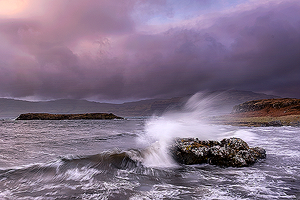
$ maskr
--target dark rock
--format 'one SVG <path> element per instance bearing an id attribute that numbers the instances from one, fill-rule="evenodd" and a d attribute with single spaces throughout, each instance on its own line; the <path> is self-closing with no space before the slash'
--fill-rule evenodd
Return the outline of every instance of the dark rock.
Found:
<path id="1" fill-rule="evenodd" d="M 267 126 L 279 126 L 277 127 L 282 126 L 283 126 L 282 122 L 279 120 L 275 120 L 277 121 L 271 121 L 267 123 Z"/>
<path id="2" fill-rule="evenodd" d="M 222 141 L 200 141 L 196 138 L 186 138 L 184 139 L 176 139 L 174 144 L 171 148 L 171 152 L 175 160 L 180 163 L 189 165 L 192 164 L 198 164 L 207 163 L 220 166 L 228 167 L 230 166 L 235 167 L 239 167 L 248 166 L 255 163 L 259 159 L 266 158 L 266 151 L 262 148 L 258 147 L 250 148 L 247 143 L 242 140 L 238 138 L 223 139 Z"/>
<path id="3" fill-rule="evenodd" d="M 291 126 L 300 127 L 300 121 L 292 121 L 294 122 L 290 122 L 289 125 Z"/>
<path id="4" fill-rule="evenodd" d="M 22 114 L 15 120 L 78 120 L 82 119 L 89 120 L 95 119 L 99 120 L 112 119 L 125 119 L 121 117 L 119 117 L 111 113 L 95 113 L 75 114 L 58 114 L 38 113 L 25 113 L 27 114 Z"/>

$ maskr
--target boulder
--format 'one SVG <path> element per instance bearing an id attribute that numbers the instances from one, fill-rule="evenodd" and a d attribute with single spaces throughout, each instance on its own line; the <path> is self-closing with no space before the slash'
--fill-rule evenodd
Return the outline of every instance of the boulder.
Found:
<path id="1" fill-rule="evenodd" d="M 171 150 L 172 155 L 175 160 L 180 163 L 189 165 L 194 164 L 198 164 L 207 163 L 220 166 L 227 167 L 241 167 L 248 166 L 253 164 L 259 159 L 266 158 L 266 151 L 262 148 L 258 147 L 250 148 L 246 142 L 239 138 L 234 138 L 224 139 L 221 141 L 201 141 L 197 138 L 179 138 L 181 139 L 176 139 L 174 144 L 172 145 Z"/>

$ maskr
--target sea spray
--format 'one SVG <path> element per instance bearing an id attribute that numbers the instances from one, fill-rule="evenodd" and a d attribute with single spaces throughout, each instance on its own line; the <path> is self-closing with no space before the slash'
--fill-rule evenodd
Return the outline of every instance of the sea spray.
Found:
<path id="1" fill-rule="evenodd" d="M 255 141 L 259 140 L 258 139 L 257 134 L 253 133 L 255 132 L 250 131 L 248 127 L 242 127 L 244 128 L 239 127 L 238 129 L 230 130 L 228 129 L 221 132 L 220 132 L 218 141 L 224 138 L 232 138 L 230 137 L 240 138 L 242 139 L 249 144 L 254 145 L 256 145 Z"/>
<path id="2" fill-rule="evenodd" d="M 169 148 L 175 138 L 197 138 L 200 140 L 221 140 L 225 138 L 235 137 L 239 137 L 247 142 L 251 142 L 256 139 L 256 134 L 255 134 L 248 130 L 237 127 L 232 127 L 213 124 L 209 120 L 214 116 L 222 115 L 227 108 L 222 107 L 222 101 L 227 97 L 222 93 L 211 94 L 201 93 L 195 93 L 186 103 L 181 110 L 165 112 L 162 116 L 153 116 L 145 123 L 145 133 L 138 138 L 138 142 L 148 146 L 144 152 L 144 165 L 152 167 L 171 167 L 176 165 L 169 153 Z"/>
<path id="3" fill-rule="evenodd" d="M 145 125 L 145 134 L 138 138 L 138 142 L 143 143 L 149 147 L 144 152 L 144 163 L 146 166 L 157 167 L 170 167 L 176 165 L 168 152 L 169 145 L 173 142 L 175 138 L 180 138 L 195 137 L 201 140 L 215 140 L 219 138 L 220 129 L 216 126 L 209 123 L 209 117 L 216 114 L 216 110 L 213 109 L 212 103 L 214 103 L 216 96 L 209 95 L 205 95 L 202 93 L 197 93 L 191 97 L 180 111 L 169 111 L 160 116 L 154 116 L 147 121 Z"/>
<path id="4" fill-rule="evenodd" d="M 242 168 L 224 168 L 206 164 L 195 166 L 183 165 L 178 168 L 168 168 L 146 167 L 143 163 L 132 162 L 128 163 L 137 163 L 136 167 L 127 165 L 112 165 L 114 159 L 102 159 L 101 155 L 115 158 L 119 161 L 124 159 L 114 154 L 124 152 L 135 161 L 140 158 L 140 162 L 144 160 L 138 152 L 143 153 L 144 145 L 137 145 L 135 139 L 140 135 L 145 134 L 144 120 L 127 120 L 119 121 L 107 121 L 34 121 L 26 122 L 16 121 L 1 121 L 1 135 L 3 140 L 1 144 L 0 171 L 0 199 L 12 200 L 17 199 L 299 199 L 300 172 L 299 127 L 242 127 L 222 125 L 216 127 L 223 133 L 227 132 L 226 138 L 232 135 L 239 136 L 251 146 L 257 146 L 265 148 L 268 154 L 266 159 L 261 161 L 250 167 Z M 256 134 L 257 138 L 251 145 L 243 137 L 250 132 Z"/>

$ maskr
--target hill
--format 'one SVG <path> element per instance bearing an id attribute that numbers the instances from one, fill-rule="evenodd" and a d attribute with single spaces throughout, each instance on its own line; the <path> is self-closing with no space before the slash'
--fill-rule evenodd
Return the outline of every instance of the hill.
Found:
<path id="1" fill-rule="evenodd" d="M 126 102 L 121 104 L 101 103 L 84 100 L 64 99 L 49 101 L 44 101 L 34 102 L 12 99 L 0 98 L 0 118 L 15 118 L 22 113 L 39 113 L 62 114 L 85 113 L 113 113 L 119 116 L 127 117 L 140 116 L 150 116 L 154 114 L 161 115 L 164 111 L 172 109 L 180 109 L 192 95 L 188 95 L 181 97 L 177 97 L 166 99 L 153 99 L 130 102 Z M 224 113 L 230 113 L 233 106 L 247 101 L 260 99 L 273 98 L 277 98 L 279 97 L 246 91 L 230 90 L 228 91 L 220 91 L 207 93 L 203 96 L 215 96 L 214 100 L 216 104 L 222 107 Z"/>
<path id="2" fill-rule="evenodd" d="M 232 125 L 255 126 L 281 126 L 285 125 L 290 126 L 300 126 L 300 99 L 286 98 L 279 98 L 275 99 L 264 99 L 244 102 L 244 103 L 234 106 L 232 113 L 218 118 L 212 119 L 217 123 L 228 124 Z"/>
<path id="3" fill-rule="evenodd" d="M 234 106 L 233 110 L 233 114 L 238 115 L 242 117 L 260 117 L 264 116 L 277 117 L 291 115 L 300 115 L 300 99 L 286 98 L 282 98 L 278 99 L 264 99 L 260 100 L 250 101 Z"/>

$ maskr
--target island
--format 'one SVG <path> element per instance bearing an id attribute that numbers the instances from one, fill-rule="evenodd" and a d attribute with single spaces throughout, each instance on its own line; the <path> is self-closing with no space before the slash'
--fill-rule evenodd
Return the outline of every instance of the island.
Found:
<path id="1" fill-rule="evenodd" d="M 16 120 L 104 120 L 119 119 L 123 119 L 125 118 L 121 117 L 115 115 L 111 113 L 95 113 L 75 114 L 59 114 L 39 113 L 24 113 L 26 114 L 22 114 L 17 117 Z"/>

